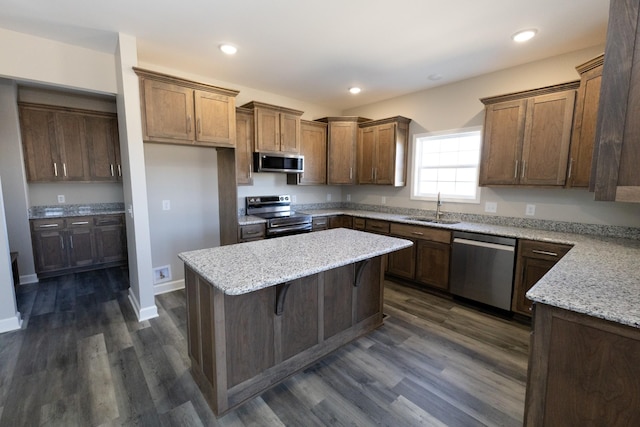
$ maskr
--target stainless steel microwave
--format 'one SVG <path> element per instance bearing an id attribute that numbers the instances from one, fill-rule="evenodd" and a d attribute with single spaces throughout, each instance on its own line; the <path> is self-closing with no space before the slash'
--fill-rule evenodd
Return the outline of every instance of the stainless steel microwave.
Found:
<path id="1" fill-rule="evenodd" d="M 254 171 L 259 172 L 272 172 L 295 173 L 304 173 L 304 156 L 293 154 L 280 153 L 276 154 L 272 153 L 264 153 L 256 152 L 253 153 Z"/>

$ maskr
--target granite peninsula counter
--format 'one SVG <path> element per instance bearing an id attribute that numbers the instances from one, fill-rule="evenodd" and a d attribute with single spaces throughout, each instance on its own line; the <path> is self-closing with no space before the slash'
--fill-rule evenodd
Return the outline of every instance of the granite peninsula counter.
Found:
<path id="1" fill-rule="evenodd" d="M 184 262 L 188 325 L 188 350 L 191 361 L 191 372 L 215 414 L 220 415 L 250 399 L 352 340 L 382 325 L 384 258 L 388 253 L 412 246 L 412 241 L 340 228 L 182 253 L 178 255 Z"/>

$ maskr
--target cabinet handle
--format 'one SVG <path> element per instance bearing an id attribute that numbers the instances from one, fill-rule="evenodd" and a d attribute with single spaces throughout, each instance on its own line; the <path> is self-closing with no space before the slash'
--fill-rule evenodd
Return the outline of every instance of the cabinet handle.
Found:
<path id="1" fill-rule="evenodd" d="M 518 167 L 519 163 L 518 160 L 515 160 L 515 164 L 514 179 L 517 179 L 518 175 Z"/>
<path id="2" fill-rule="evenodd" d="M 62 235 L 59 236 L 61 247 L 63 249 L 65 249 L 64 241 Z"/>
<path id="3" fill-rule="evenodd" d="M 351 181 L 353 178 L 353 169 L 354 168 L 350 167 L 350 171 L 349 178 Z"/>
<path id="4" fill-rule="evenodd" d="M 38 228 L 48 228 L 57 227 L 60 225 L 56 224 L 42 224 L 44 225 L 39 225 Z"/>
<path id="5" fill-rule="evenodd" d="M 526 162 L 526 161 L 523 160 L 522 163 L 522 168 L 521 179 L 525 179 Z"/>
<path id="6" fill-rule="evenodd" d="M 250 180 L 252 177 L 252 164 L 250 161 L 249 166 L 249 172 L 248 176 Z"/>
<path id="7" fill-rule="evenodd" d="M 570 179 L 572 174 L 572 168 L 574 163 L 574 159 L 572 158 L 571 157 L 569 165 L 569 169 L 567 179 Z"/>
<path id="8" fill-rule="evenodd" d="M 321 226 L 326 226 L 327 224 L 327 222 L 318 222 L 314 225 Z"/>
<path id="9" fill-rule="evenodd" d="M 73 241 L 73 237 L 72 235 L 68 237 L 70 237 L 70 248 L 73 249 L 74 249 Z"/>
<path id="10" fill-rule="evenodd" d="M 114 175 L 114 165 L 112 164 L 110 164 L 110 171 L 112 178 Z"/>
<path id="11" fill-rule="evenodd" d="M 253 235 L 258 234 L 261 232 L 259 231 L 246 231 L 245 234 L 248 235 Z"/>
<path id="12" fill-rule="evenodd" d="M 421 232 L 412 231 L 414 232 L 411 232 L 411 234 L 416 235 L 422 236 L 425 234 Z"/>
<path id="13" fill-rule="evenodd" d="M 199 117 L 197 120 L 197 132 L 199 136 L 201 133 L 201 120 Z"/>
<path id="14" fill-rule="evenodd" d="M 550 256 L 557 257 L 558 255 L 558 254 L 553 252 L 540 250 L 532 250 L 533 253 L 537 254 Z"/>
<path id="15" fill-rule="evenodd" d="M 117 165 L 118 171 L 118 176 L 120 177 L 122 176 L 121 165 L 119 164 Z"/>
<path id="16" fill-rule="evenodd" d="M 191 131 L 191 117 L 189 114 L 187 117 L 187 132 L 190 133 Z"/>
<path id="17" fill-rule="evenodd" d="M 375 179 L 374 170 L 372 167 L 371 172 L 371 180 L 373 181 Z"/>
<path id="18" fill-rule="evenodd" d="M 85 225 L 89 223 L 88 221 L 80 221 L 76 222 L 72 222 L 72 225 Z"/>
<path id="19" fill-rule="evenodd" d="M 66 163 L 63 163 L 64 178 L 65 177 L 67 177 L 67 172 Z"/>
<path id="20" fill-rule="evenodd" d="M 55 162 L 53 163 L 54 169 L 54 176 L 57 177 L 58 175 L 57 163 Z"/>

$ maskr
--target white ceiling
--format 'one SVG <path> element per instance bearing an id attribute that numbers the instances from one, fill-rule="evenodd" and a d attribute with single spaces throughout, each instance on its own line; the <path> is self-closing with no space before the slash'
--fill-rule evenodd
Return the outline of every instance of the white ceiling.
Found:
<path id="1" fill-rule="evenodd" d="M 609 3 L 604 0 L 220 0 L 54 0 L 0 0 L 0 27 L 107 52 L 114 52 L 118 31 L 137 37 L 139 60 L 315 103 L 342 110 L 560 54 L 605 43 Z M 528 28 L 538 28 L 538 37 L 525 44 L 516 44 L 509 38 L 514 32 Z M 233 57 L 224 56 L 217 48 L 222 41 L 234 44 L 240 51 Z M 363 92 L 355 97 L 346 90 L 353 85 L 362 86 Z M 431 81 L 429 75 L 443 75 L 441 80 Z"/>

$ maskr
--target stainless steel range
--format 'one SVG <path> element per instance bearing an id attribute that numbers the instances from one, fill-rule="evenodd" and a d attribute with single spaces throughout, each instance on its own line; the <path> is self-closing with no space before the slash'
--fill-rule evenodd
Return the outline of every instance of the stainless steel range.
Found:
<path id="1" fill-rule="evenodd" d="M 311 215 L 297 213 L 291 210 L 291 199 L 290 195 L 281 195 L 277 196 L 262 196 L 246 197 L 246 214 L 260 217 L 267 220 L 266 231 L 266 237 L 270 238 L 302 233 L 309 232 L 312 230 L 312 219 Z"/>

